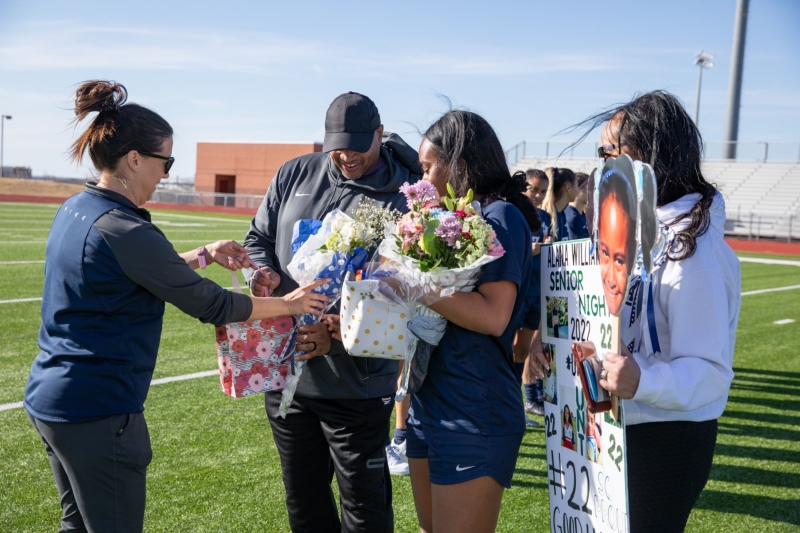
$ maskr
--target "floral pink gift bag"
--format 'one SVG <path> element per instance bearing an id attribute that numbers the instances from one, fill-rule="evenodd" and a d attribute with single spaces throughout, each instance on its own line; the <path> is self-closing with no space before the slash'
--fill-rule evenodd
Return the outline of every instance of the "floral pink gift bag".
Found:
<path id="1" fill-rule="evenodd" d="M 216 338 L 220 379 L 223 392 L 232 397 L 236 398 L 264 392 L 283 389 L 290 370 L 290 363 L 287 348 L 294 326 L 294 318 L 289 315 L 261 320 L 231 323 L 216 328 Z"/>

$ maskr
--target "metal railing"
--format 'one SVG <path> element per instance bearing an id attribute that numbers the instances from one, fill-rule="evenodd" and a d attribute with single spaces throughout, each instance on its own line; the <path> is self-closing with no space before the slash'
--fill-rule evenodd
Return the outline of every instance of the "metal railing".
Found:
<path id="1" fill-rule="evenodd" d="M 552 158 L 559 157 L 572 159 L 593 158 L 597 157 L 598 142 L 585 141 L 572 147 L 574 141 L 546 140 L 523 140 L 505 151 L 508 166 L 514 166 L 520 159 L 528 157 L 535 158 Z M 800 162 L 800 142 L 734 142 L 737 148 L 736 161 L 785 162 Z M 704 143 L 705 160 L 722 160 L 725 147 L 732 143 L 709 141 Z"/>
<path id="2" fill-rule="evenodd" d="M 725 226 L 725 234 L 730 236 L 745 237 L 750 240 L 771 239 L 790 242 L 794 240 L 800 240 L 800 213 L 794 213 L 783 216 L 779 215 L 754 212 L 748 212 L 743 214 L 739 213 L 735 215 L 727 214 Z"/>
<path id="3" fill-rule="evenodd" d="M 158 202 L 188 205 L 233 207 L 248 208 L 258 208 L 263 200 L 263 195 L 228 194 L 224 193 L 198 192 L 159 189 L 155 191 L 151 199 L 152 202 Z"/>

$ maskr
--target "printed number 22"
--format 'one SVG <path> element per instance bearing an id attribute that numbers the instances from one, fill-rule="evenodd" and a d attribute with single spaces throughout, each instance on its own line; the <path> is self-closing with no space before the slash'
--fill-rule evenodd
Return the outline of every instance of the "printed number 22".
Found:
<path id="1" fill-rule="evenodd" d="M 602 338 L 601 339 L 601 348 L 606 349 L 611 349 L 612 327 L 610 324 L 601 324 L 600 330 Z"/>
<path id="2" fill-rule="evenodd" d="M 557 434 L 556 430 L 555 419 L 554 414 L 550 414 L 545 416 L 546 428 L 546 439 Z"/>
<path id="3" fill-rule="evenodd" d="M 616 440 L 613 434 L 610 437 L 610 442 L 611 444 L 608 449 L 608 454 L 610 458 L 614 461 L 615 465 L 620 472 L 621 468 L 620 464 L 623 458 L 623 451 L 621 446 L 616 444 Z"/>

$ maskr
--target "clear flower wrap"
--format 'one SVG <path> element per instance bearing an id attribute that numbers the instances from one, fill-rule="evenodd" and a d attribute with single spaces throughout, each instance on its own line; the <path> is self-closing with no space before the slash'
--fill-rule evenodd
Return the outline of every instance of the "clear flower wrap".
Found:
<path id="1" fill-rule="evenodd" d="M 339 229 L 353 219 L 337 209 L 331 212 L 323 219 L 321 227 L 311 235 L 300 233 L 296 238 L 293 246 L 302 242 L 287 267 L 287 271 L 296 282 L 302 286 L 322 278 L 330 278 L 329 282 L 313 290 L 332 299 L 328 305 L 328 310 L 339 300 L 345 275 L 348 271 L 353 272 L 366 262 L 367 251 L 357 247 L 351 252 L 325 249 L 326 241 Z M 320 317 L 310 314 L 295 315 L 297 324 L 290 339 L 288 348 L 293 366 L 293 370 L 286 380 L 282 395 L 279 413 L 284 419 L 292 400 L 304 366 L 305 361 L 295 361 L 295 356 L 307 353 L 295 350 L 296 342 L 297 328 L 321 321 Z"/>
<path id="2" fill-rule="evenodd" d="M 408 393 L 419 389 L 426 373 L 428 360 L 444 333 L 447 322 L 445 318 L 428 307 L 443 298 L 456 292 L 472 292 L 484 266 L 500 257 L 484 255 L 468 266 L 456 268 L 437 267 L 422 273 L 418 260 L 402 254 L 397 244 L 393 228 L 387 225 L 387 235 L 378 248 L 381 264 L 370 276 L 379 280 L 379 287 L 376 298 L 395 303 L 408 310 L 411 319 L 407 326 L 413 337 L 406 345 L 405 365 L 402 383 L 395 400 L 400 401 Z"/>

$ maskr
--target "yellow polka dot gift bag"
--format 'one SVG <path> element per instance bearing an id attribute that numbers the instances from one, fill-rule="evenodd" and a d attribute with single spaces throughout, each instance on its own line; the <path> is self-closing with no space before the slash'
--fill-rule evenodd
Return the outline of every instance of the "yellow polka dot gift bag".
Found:
<path id="1" fill-rule="evenodd" d="M 402 360 L 406 360 L 410 352 L 412 339 L 408 329 L 408 323 L 411 318 L 409 310 L 403 305 L 389 300 L 379 292 L 379 281 L 374 279 L 359 281 L 345 279 L 340 312 L 342 341 L 346 350 L 353 356 Z"/>

